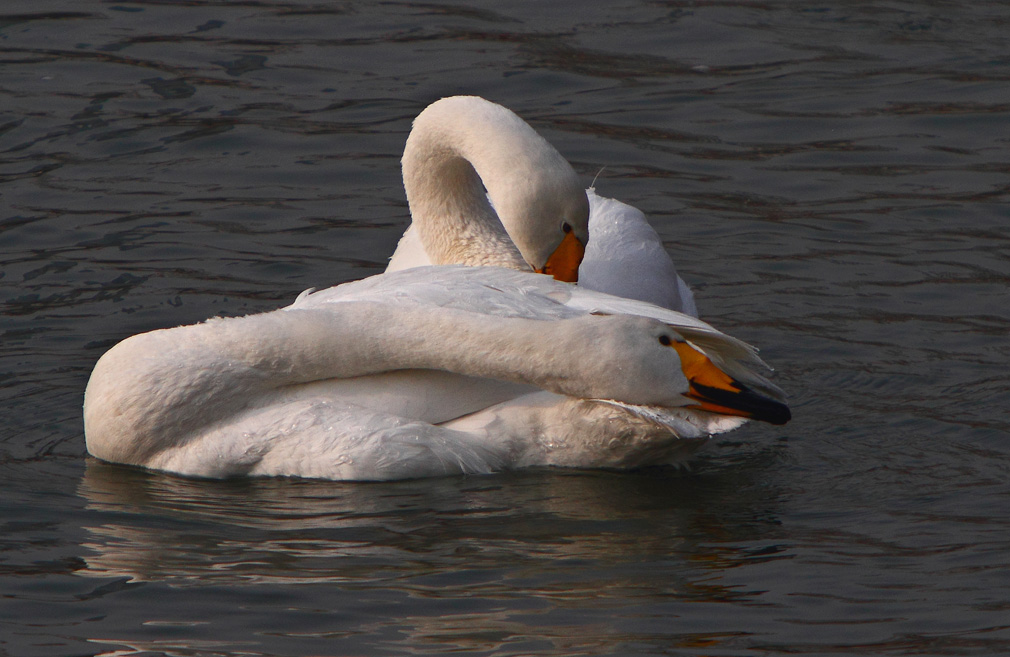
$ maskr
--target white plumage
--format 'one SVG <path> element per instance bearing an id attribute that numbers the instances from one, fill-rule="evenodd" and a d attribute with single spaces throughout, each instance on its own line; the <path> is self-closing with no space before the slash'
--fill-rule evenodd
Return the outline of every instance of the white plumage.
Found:
<path id="1" fill-rule="evenodd" d="M 404 180 L 414 222 L 398 249 L 389 273 L 302 295 L 290 306 L 273 312 L 151 332 L 123 340 L 99 360 L 86 391 L 84 415 L 88 450 L 98 458 L 195 476 L 284 475 L 341 479 L 386 479 L 483 472 L 526 466 L 630 467 L 681 461 L 709 434 L 732 429 L 750 417 L 781 424 L 790 417 L 779 390 L 758 372 L 764 367 L 753 348 L 674 308 L 693 312 L 693 299 L 643 215 L 625 204 L 585 194 L 567 163 L 517 116 L 480 98 L 440 100 L 418 117 L 404 153 Z M 529 271 L 557 267 L 557 255 L 591 236 L 581 273 L 595 289 L 576 287 Z M 428 261 L 441 265 L 408 268 Z"/>

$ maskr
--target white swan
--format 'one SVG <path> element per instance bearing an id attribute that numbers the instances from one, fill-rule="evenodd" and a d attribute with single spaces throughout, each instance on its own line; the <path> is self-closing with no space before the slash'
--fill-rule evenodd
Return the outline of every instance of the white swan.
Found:
<path id="1" fill-rule="evenodd" d="M 750 347 L 693 318 L 651 304 L 586 290 L 528 273 L 532 269 L 562 274 L 578 261 L 588 230 L 586 197 L 566 162 L 527 126 L 501 107 L 481 101 L 507 137 L 481 133 L 488 121 L 460 117 L 448 126 L 427 110 L 417 120 L 404 154 L 404 181 L 419 240 L 434 262 L 497 265 L 489 267 L 428 267 L 388 273 L 300 297 L 291 307 L 264 314 L 150 332 L 122 341 L 99 360 L 85 394 L 84 419 L 88 450 L 98 458 L 196 476 L 285 475 L 347 479 L 392 479 L 539 465 L 627 467 L 677 461 L 697 444 L 684 440 L 734 428 L 748 417 L 781 424 L 790 418 L 779 391 L 754 370 L 763 365 Z M 518 235 L 507 235 L 482 191 L 481 176 L 503 222 L 532 215 Z"/>
<path id="2" fill-rule="evenodd" d="M 546 247 L 556 248 L 557 234 L 549 232 L 560 224 L 558 213 L 541 204 L 552 196 L 549 188 L 538 194 L 516 195 L 515 190 L 530 186 L 516 181 L 557 181 L 553 187 L 572 195 L 571 187 L 578 186 L 577 176 L 567 161 L 526 123 L 509 110 L 478 97 L 459 96 L 442 99 L 431 105 L 418 116 L 413 133 L 430 134 L 427 125 L 464 125 L 469 134 L 479 135 L 479 139 L 493 139 L 491 146 L 504 156 L 494 162 L 494 175 L 480 175 L 488 189 L 488 195 L 506 231 L 525 258 L 539 262 Z M 642 212 L 619 201 L 598 196 L 592 187 L 585 191 L 589 202 L 588 240 L 581 266 L 575 261 L 578 246 L 567 243 L 556 258 L 567 263 L 547 268 L 547 274 L 561 270 L 560 280 L 578 280 L 579 284 L 589 289 L 648 302 L 695 316 L 697 312 L 692 293 L 677 271 L 661 240 Z M 415 221 L 405 232 L 391 258 L 386 272 L 434 264 L 449 264 L 453 261 L 435 262 L 428 256 L 420 235 L 425 226 Z M 432 184 L 440 180 L 439 174 L 404 155 L 404 181 L 418 174 Z M 512 253 L 513 246 L 487 243 L 489 247 Z M 510 176 L 498 176 L 499 166 L 510 172 Z M 574 234 L 586 245 L 581 229 Z M 570 219 L 572 225 L 582 228 L 583 222 Z M 475 180 L 474 189 L 481 189 Z"/>
<path id="3" fill-rule="evenodd" d="M 100 459 L 197 476 L 286 475 L 343 479 L 392 479 L 538 465 L 627 467 L 680 460 L 688 439 L 735 427 L 747 416 L 780 424 L 790 418 L 777 389 L 753 370 L 760 362 L 751 348 L 693 318 L 652 305 L 585 290 L 541 276 L 495 268 L 432 267 L 380 275 L 300 297 L 292 306 L 274 312 L 150 332 L 122 341 L 99 360 L 86 391 L 84 415 L 88 450 Z M 658 320 L 635 315 L 628 311 L 659 315 Z"/>

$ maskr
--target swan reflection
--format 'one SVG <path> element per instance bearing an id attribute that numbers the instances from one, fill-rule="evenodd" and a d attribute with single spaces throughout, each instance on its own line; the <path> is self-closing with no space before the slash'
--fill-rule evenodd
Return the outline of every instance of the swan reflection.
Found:
<path id="1" fill-rule="evenodd" d="M 656 605 L 755 600 L 761 593 L 740 589 L 730 571 L 740 565 L 789 556 L 767 543 L 776 536 L 778 492 L 760 483 L 764 465 L 743 464 L 696 475 L 667 469 L 634 473 L 539 471 L 466 478 L 448 478 L 373 484 L 278 479 L 193 480 L 91 461 L 79 488 L 88 505 L 85 576 L 168 586 L 166 603 L 155 620 L 166 623 L 204 617 L 183 601 L 208 598 L 199 604 L 216 608 L 215 595 L 246 597 L 241 588 L 258 586 L 255 596 L 276 592 L 290 598 L 266 628 L 252 627 L 243 637 L 265 642 L 280 639 L 340 641 L 341 650 L 354 652 L 358 637 L 373 649 L 378 636 L 390 650 L 425 648 L 431 651 L 516 649 L 517 640 L 590 655 L 618 642 L 641 640 L 641 632 L 626 629 L 653 624 Z M 95 639 L 116 655 L 147 651 L 188 654 L 197 649 L 230 655 L 251 649 L 238 643 L 209 647 L 205 641 L 219 638 L 214 619 L 208 627 L 174 627 L 168 644 L 159 629 L 144 642 L 133 636 Z M 720 645 L 726 638 L 693 631 L 680 635 L 661 630 L 664 646 Z M 198 599 L 179 589 L 208 586 Z"/>
<path id="2" fill-rule="evenodd" d="M 98 521 L 87 527 L 87 575 L 126 577 L 133 581 L 285 583 L 352 582 L 367 586 L 390 581 L 416 592 L 428 587 L 415 577 L 489 568 L 499 574 L 476 587 L 507 589 L 520 568 L 564 570 L 580 559 L 600 565 L 679 559 L 691 568 L 719 569 L 749 556 L 734 543 L 752 541 L 776 526 L 766 498 L 741 491 L 741 482 L 728 476 L 699 476 L 666 470 L 633 474 L 543 471 L 480 477 L 368 484 L 302 480 L 246 479 L 215 481 L 179 478 L 90 460 L 79 489 Z M 542 578 L 538 593 L 548 597 L 573 595 L 584 583 Z M 687 581 L 700 573 L 690 573 L 678 587 L 699 587 Z M 586 595 L 600 584 L 586 577 Z M 731 594 L 710 589 L 704 596 Z"/>

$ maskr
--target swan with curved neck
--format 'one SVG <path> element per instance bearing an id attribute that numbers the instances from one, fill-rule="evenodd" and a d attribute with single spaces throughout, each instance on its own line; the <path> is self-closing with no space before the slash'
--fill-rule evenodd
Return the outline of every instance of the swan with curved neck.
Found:
<path id="1" fill-rule="evenodd" d="M 508 109 L 476 97 L 451 97 L 432 103 L 415 120 L 402 157 L 403 182 L 417 235 L 431 264 L 488 265 L 553 274 L 560 280 L 574 280 L 589 237 L 589 204 L 575 172 L 564 158 L 537 133 Z M 510 234 L 503 224 L 514 227 Z"/>
<path id="2" fill-rule="evenodd" d="M 479 97 L 461 96 L 440 99 L 422 112 L 415 121 L 403 157 L 403 176 L 413 220 L 390 260 L 387 272 L 434 264 L 494 264 L 525 270 L 520 258 L 535 269 L 595 290 L 648 302 L 697 316 L 692 292 L 679 275 L 659 237 L 640 210 L 616 200 L 598 196 L 593 188 L 582 191 L 576 172 L 555 149 L 512 111 Z M 445 245 L 455 239 L 480 252 L 463 257 Z M 564 235 L 564 222 L 573 228 L 570 235 Z M 456 210 L 446 213 L 447 197 Z M 453 216 L 468 217 L 464 222 L 453 222 Z M 549 258 L 545 269 L 538 264 Z M 588 197 L 588 209 L 582 203 Z"/>

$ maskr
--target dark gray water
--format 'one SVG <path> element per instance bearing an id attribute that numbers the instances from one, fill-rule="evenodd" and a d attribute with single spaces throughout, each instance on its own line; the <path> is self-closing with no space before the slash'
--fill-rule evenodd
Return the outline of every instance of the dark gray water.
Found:
<path id="1" fill-rule="evenodd" d="M 1000 2 L 807 2 L 446 3 L 4 0 L 0 19 L 0 655 L 417 655 L 466 651 L 486 655 L 996 655 L 1010 651 L 1010 5 Z M 271 480 L 204 482 L 105 465 L 86 459 L 80 409 L 89 370 L 107 347 L 139 331 L 278 307 L 309 286 L 327 286 L 380 272 L 407 220 L 397 161 L 412 117 L 432 100 L 456 93 L 480 94 L 520 112 L 569 158 L 600 193 L 637 205 L 652 218 L 711 323 L 760 346 L 791 396 L 795 420 L 785 427 L 750 426 L 715 440 L 689 472 L 658 470 L 629 473 L 542 471 L 381 484 Z"/>

